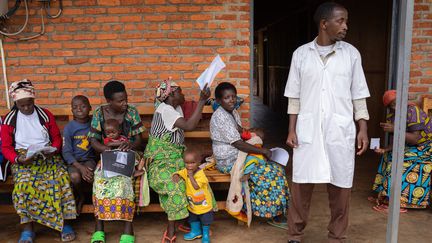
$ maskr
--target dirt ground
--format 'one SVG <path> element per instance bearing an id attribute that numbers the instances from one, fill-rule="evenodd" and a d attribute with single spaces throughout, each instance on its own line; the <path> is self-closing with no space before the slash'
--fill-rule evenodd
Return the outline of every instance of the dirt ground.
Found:
<path id="1" fill-rule="evenodd" d="M 370 194 L 370 190 L 378 163 L 379 158 L 371 152 L 357 160 L 351 201 L 350 216 L 349 238 L 348 242 L 385 242 L 387 215 L 373 211 L 372 204 L 366 199 Z M 221 211 L 216 214 L 215 221 L 211 227 L 212 233 L 211 242 L 231 243 L 238 242 L 258 242 L 263 243 L 272 242 L 277 243 L 287 242 L 287 235 L 285 230 L 273 227 L 267 224 L 265 220 L 255 218 L 250 228 L 239 224 L 225 212 Z M 308 226 L 305 231 L 304 243 L 327 242 L 327 225 L 329 218 L 328 199 L 325 185 L 317 185 L 314 192 Z M 399 230 L 399 242 L 432 242 L 432 209 L 424 210 L 410 210 L 406 213 L 401 215 Z M 165 216 L 161 213 L 147 213 L 138 215 L 134 219 L 136 242 L 143 243 L 161 242 L 161 238 L 165 227 Z M 282 146 L 286 133 L 284 120 L 262 107 L 254 105 L 254 111 L 262 116 L 255 116 L 254 124 L 261 127 L 268 126 L 266 144 L 273 146 Z M 0 242 L 16 242 L 19 236 L 19 219 L 14 213 L 7 215 L 0 215 Z M 77 238 L 75 242 L 89 242 L 94 228 L 93 215 L 83 215 L 72 224 L 77 232 Z M 60 242 L 59 234 L 51 230 L 38 226 L 36 242 Z M 122 223 L 106 223 L 107 242 L 118 242 L 122 227 Z M 183 242 L 181 233 L 178 233 L 178 242 Z M 290 181 L 290 170 L 288 166 L 288 176 Z"/>

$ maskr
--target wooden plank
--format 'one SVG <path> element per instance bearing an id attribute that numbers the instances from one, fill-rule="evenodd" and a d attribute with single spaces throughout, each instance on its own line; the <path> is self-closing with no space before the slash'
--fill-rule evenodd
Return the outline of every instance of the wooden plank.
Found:
<path id="1" fill-rule="evenodd" d="M 429 112 L 432 108 L 432 98 L 429 98 L 425 97 L 423 101 L 423 111 L 427 114 L 429 115 Z"/>
<path id="2" fill-rule="evenodd" d="M 71 108 L 57 107 L 50 107 L 52 108 L 47 107 L 48 110 L 55 116 L 70 116 L 72 115 Z M 138 106 L 136 107 L 140 115 L 152 115 L 154 112 L 154 106 Z M 213 112 L 212 107 L 210 106 L 205 106 L 203 110 L 203 113 L 208 114 L 212 114 Z M 5 115 L 10 111 L 7 109 L 2 108 L 4 109 L 0 109 L 0 115 Z"/>
<path id="3" fill-rule="evenodd" d="M 209 171 L 205 170 L 206 177 L 207 177 L 209 182 L 215 183 L 230 182 L 230 174 L 223 174 L 216 170 L 211 170 Z"/>
<path id="4" fill-rule="evenodd" d="M 210 132 L 208 131 L 192 131 L 188 132 L 185 132 L 185 138 L 210 138 Z M 146 133 L 145 131 L 143 135 L 144 138 L 149 138 L 148 129 Z"/>

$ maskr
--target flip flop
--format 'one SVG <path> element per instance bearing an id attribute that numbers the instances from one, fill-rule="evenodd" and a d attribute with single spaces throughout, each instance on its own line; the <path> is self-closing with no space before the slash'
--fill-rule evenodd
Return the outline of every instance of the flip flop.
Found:
<path id="1" fill-rule="evenodd" d="M 372 196 L 368 196 L 370 197 L 367 197 L 367 200 L 373 203 L 377 203 L 378 200 L 379 199 Z"/>
<path id="2" fill-rule="evenodd" d="M 269 220 L 266 222 L 270 225 L 281 229 L 288 230 L 288 227 L 286 222 L 278 222 L 273 219 Z"/>
<path id="3" fill-rule="evenodd" d="M 73 229 L 70 225 L 64 225 L 61 234 L 61 240 L 64 242 L 69 242 L 75 240 L 76 236 L 76 234 Z"/>
<path id="4" fill-rule="evenodd" d="M 165 243 L 165 240 L 169 240 L 170 242 L 171 243 L 175 243 L 176 241 L 176 235 L 175 235 L 171 238 L 170 239 L 167 235 L 167 231 L 165 231 L 162 239 L 162 243 Z"/>
<path id="5" fill-rule="evenodd" d="M 92 236 L 91 239 L 91 243 L 93 243 L 100 242 L 105 243 L 105 232 L 103 231 L 95 231 Z"/>
<path id="6" fill-rule="evenodd" d="M 378 212 L 385 213 L 387 214 L 389 209 L 388 210 L 388 206 L 384 204 L 379 204 L 381 205 L 375 205 L 373 208 L 374 210 Z M 400 208 L 400 213 L 407 213 L 408 210 L 405 208 Z"/>
<path id="7" fill-rule="evenodd" d="M 127 234 L 122 234 L 120 239 L 119 243 L 134 243 L 135 241 L 135 236 Z"/>
<path id="8" fill-rule="evenodd" d="M 20 237 L 18 241 L 18 243 L 24 242 L 28 242 L 33 243 L 33 241 L 35 237 L 35 233 L 33 231 L 29 230 L 23 230 L 21 233 Z"/>
<path id="9" fill-rule="evenodd" d="M 181 232 L 188 233 L 189 233 L 191 229 L 183 224 L 179 224 L 177 227 L 177 230 Z"/>

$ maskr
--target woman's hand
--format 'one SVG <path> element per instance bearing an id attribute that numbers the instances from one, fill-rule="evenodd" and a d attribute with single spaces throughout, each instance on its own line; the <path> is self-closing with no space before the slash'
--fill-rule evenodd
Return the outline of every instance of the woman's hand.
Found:
<path id="1" fill-rule="evenodd" d="M 385 123 L 380 123 L 380 125 L 383 129 L 384 133 L 385 132 L 393 133 L 394 131 L 394 124 L 392 123 L 387 122 Z"/>
<path id="2" fill-rule="evenodd" d="M 20 155 L 19 154 L 17 161 L 20 164 L 24 165 L 28 165 L 33 163 L 34 158 L 33 156 L 28 158 L 24 157 L 26 156 Z"/>
<path id="3" fill-rule="evenodd" d="M 383 154 L 392 150 L 392 148 L 378 148 L 380 149 L 375 149 L 374 152 L 376 152 L 378 154 Z"/>
<path id="4" fill-rule="evenodd" d="M 55 154 L 57 151 L 58 150 L 51 152 L 42 152 L 43 155 L 47 158 L 52 158 Z"/>
<path id="5" fill-rule="evenodd" d="M 180 176 L 178 174 L 174 174 L 172 177 L 172 181 L 176 183 L 178 183 L 180 180 Z"/>
<path id="6" fill-rule="evenodd" d="M 207 87 L 208 85 L 206 84 L 203 89 L 202 91 L 201 89 L 200 96 L 200 101 L 202 101 L 206 102 L 209 98 L 211 94 L 210 90 L 211 89 Z"/>
<path id="7" fill-rule="evenodd" d="M 269 160 L 270 160 L 272 156 L 272 151 L 266 148 L 262 148 L 263 152 L 261 153 Z"/>

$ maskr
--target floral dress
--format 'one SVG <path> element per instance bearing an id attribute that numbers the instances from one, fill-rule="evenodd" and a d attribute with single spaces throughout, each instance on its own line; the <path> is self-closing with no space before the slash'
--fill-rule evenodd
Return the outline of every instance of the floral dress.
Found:
<path id="1" fill-rule="evenodd" d="M 431 181 L 432 159 L 432 120 L 421 110 L 417 106 L 409 105 L 407 111 L 407 132 L 420 131 L 420 139 L 417 145 L 413 146 L 407 145 L 405 147 L 402 177 L 401 196 L 401 207 L 406 208 L 426 208 L 429 204 Z M 372 189 L 379 193 L 379 198 L 385 202 L 388 202 L 390 193 L 392 162 L 392 151 L 384 154 L 381 159 Z M 394 123 L 394 113 L 390 113 L 387 118 L 388 122 Z"/>
<path id="2" fill-rule="evenodd" d="M 122 176 L 116 176 L 108 178 L 104 177 L 101 169 L 97 169 L 94 176 L 93 191 L 93 201 L 95 217 L 100 220 L 117 220 L 132 221 L 134 216 L 135 208 L 133 179 Z M 122 130 L 122 135 L 126 136 L 132 143 L 134 136 L 146 131 L 136 108 L 129 105 L 125 114 L 123 123 L 121 124 Z M 104 117 L 102 107 L 98 107 L 94 112 L 91 124 L 91 129 L 88 136 L 90 138 L 95 138 L 102 142 L 103 140 L 103 129 Z"/>
<path id="3" fill-rule="evenodd" d="M 285 214 L 288 207 L 289 195 L 288 183 L 286 179 L 284 168 L 276 163 L 270 162 L 263 159 L 256 159 L 256 166 L 250 174 L 249 183 L 251 205 L 253 215 L 260 217 L 271 218 L 281 214 Z M 231 114 L 221 107 L 219 107 L 212 116 L 210 124 L 210 128 L 213 152 L 216 160 L 216 168 L 223 173 L 230 173 L 233 165 L 237 159 L 238 149 L 231 145 L 235 142 L 241 140 L 241 136 L 236 127 L 241 125 L 241 119 L 236 109 Z"/>

